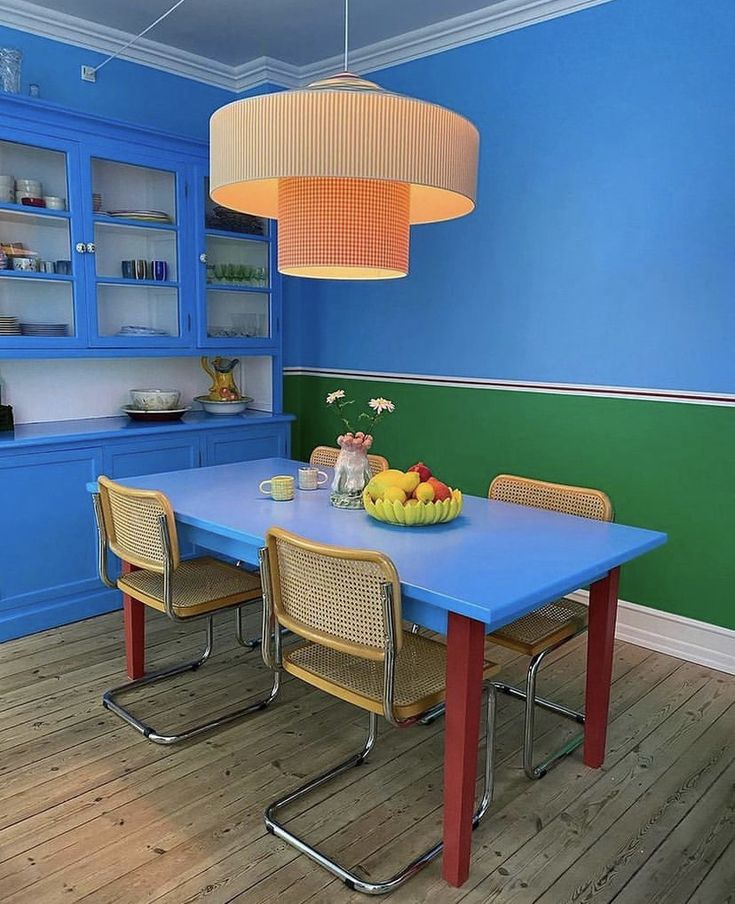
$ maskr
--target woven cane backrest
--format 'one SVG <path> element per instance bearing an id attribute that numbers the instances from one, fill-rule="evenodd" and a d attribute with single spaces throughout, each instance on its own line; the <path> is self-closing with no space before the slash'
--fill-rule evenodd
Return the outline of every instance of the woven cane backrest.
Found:
<path id="1" fill-rule="evenodd" d="M 490 499 L 559 512 L 602 521 L 611 521 L 613 517 L 613 509 L 609 497 L 601 491 L 595 489 L 552 483 L 513 475 L 501 474 L 494 478 L 489 488 L 488 495 Z"/>
<path id="2" fill-rule="evenodd" d="M 163 573 L 166 563 L 166 557 L 161 528 L 161 516 L 165 517 L 170 540 L 173 568 L 179 565 L 179 550 L 174 515 L 167 497 L 158 491 L 132 489 L 113 482 L 106 477 L 100 475 L 98 482 L 105 532 L 110 549 L 124 561 L 139 567 Z"/>
<path id="3" fill-rule="evenodd" d="M 340 451 L 340 449 L 326 446 L 318 446 L 312 452 L 310 458 L 310 464 L 314 467 L 334 467 Z M 373 454 L 368 454 L 368 463 L 371 473 L 374 475 L 382 471 L 389 469 L 389 463 L 387 459 L 382 456 Z"/>
<path id="4" fill-rule="evenodd" d="M 270 575 L 271 601 L 275 615 L 280 624 L 314 642 L 369 659 L 384 659 L 387 629 L 383 595 L 384 584 L 392 587 L 396 649 L 400 648 L 402 642 L 400 586 L 397 573 L 390 559 L 377 552 L 347 549 L 317 544 L 277 528 L 270 528 L 266 537 Z"/>

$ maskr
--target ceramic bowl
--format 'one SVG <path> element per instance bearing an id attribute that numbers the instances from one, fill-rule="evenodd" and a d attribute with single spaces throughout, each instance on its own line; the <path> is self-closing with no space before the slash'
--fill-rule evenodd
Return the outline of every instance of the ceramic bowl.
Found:
<path id="1" fill-rule="evenodd" d="M 418 527 L 444 523 L 454 520 L 461 514 L 463 506 L 463 497 L 461 491 L 454 489 L 450 498 L 441 501 L 423 502 L 414 505 L 408 506 L 398 501 L 374 500 L 366 489 L 363 494 L 363 503 L 366 511 L 374 519 L 397 526 L 410 527 Z"/>
<path id="2" fill-rule="evenodd" d="M 215 401 L 211 400 L 206 396 L 198 396 L 194 400 L 200 402 L 205 412 L 217 415 L 235 415 L 240 414 L 246 410 L 249 404 L 253 399 L 250 397 L 243 397 L 242 399 L 234 401 Z"/>
<path id="3" fill-rule="evenodd" d="M 64 198 L 53 196 L 44 196 L 43 201 L 44 199 L 45 204 L 48 209 L 61 210 L 66 210 L 66 202 Z"/>
<path id="4" fill-rule="evenodd" d="M 44 208 L 47 206 L 43 198 L 37 197 L 32 197 L 24 196 L 20 198 L 21 204 L 25 206 Z M 16 195 L 17 198 L 17 192 Z"/>
<path id="5" fill-rule="evenodd" d="M 144 410 L 151 411 L 164 411 L 178 408 L 181 394 L 179 390 L 149 389 L 131 389 L 130 394 L 133 407 Z"/>

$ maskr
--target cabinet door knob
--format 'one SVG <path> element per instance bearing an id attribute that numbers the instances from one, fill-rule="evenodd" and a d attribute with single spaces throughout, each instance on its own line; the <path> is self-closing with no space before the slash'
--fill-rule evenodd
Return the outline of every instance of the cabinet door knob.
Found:
<path id="1" fill-rule="evenodd" d="M 201 263 L 206 264 L 207 262 L 207 255 L 206 253 L 202 253 L 199 255 L 199 259 Z"/>
<path id="2" fill-rule="evenodd" d="M 96 245 L 94 242 L 90 242 L 86 244 L 86 252 L 92 254 L 96 253 Z"/>
<path id="3" fill-rule="evenodd" d="M 75 246 L 75 250 L 79 253 L 86 253 L 87 249 L 87 245 L 83 242 L 77 242 Z"/>

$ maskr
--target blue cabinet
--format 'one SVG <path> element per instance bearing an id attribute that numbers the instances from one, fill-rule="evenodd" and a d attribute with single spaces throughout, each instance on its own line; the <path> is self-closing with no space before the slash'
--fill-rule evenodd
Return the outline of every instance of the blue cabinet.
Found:
<path id="1" fill-rule="evenodd" d="M 290 416 L 252 413 L 246 417 L 218 419 L 201 414 L 188 416 L 182 423 L 134 426 L 120 418 L 19 426 L 13 434 L 0 434 L 0 641 L 23 635 L 120 608 L 120 595 L 101 586 L 96 572 L 96 537 L 91 500 L 86 487 L 102 473 L 118 478 L 290 454 Z"/>
<path id="2" fill-rule="evenodd" d="M 12 247 L 7 270 L 0 268 L 0 316 L 17 318 L 18 334 L 0 336 L 0 357 L 23 357 L 183 355 L 204 351 L 233 355 L 270 355 L 281 365 L 281 282 L 274 262 L 274 227 L 266 221 L 217 208 L 208 199 L 208 148 L 206 144 L 77 113 L 34 99 L 0 94 L 0 156 L 5 174 L 40 181 L 42 194 L 62 198 L 63 210 L 39 208 L 0 198 L 0 242 Z M 36 255 L 40 269 L 13 269 L 24 250 Z"/>
<path id="3" fill-rule="evenodd" d="M 110 610 L 110 594 L 99 582 L 96 569 L 95 530 L 85 484 L 100 474 L 103 451 L 98 447 L 48 450 L 28 451 L 15 455 L 0 455 L 0 584 L 0 639 L 17 636 Z"/>

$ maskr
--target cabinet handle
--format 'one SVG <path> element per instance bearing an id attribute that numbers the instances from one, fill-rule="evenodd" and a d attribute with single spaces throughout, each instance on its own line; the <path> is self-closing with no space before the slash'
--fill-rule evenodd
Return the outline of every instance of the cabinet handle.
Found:
<path id="1" fill-rule="evenodd" d="M 90 242 L 86 244 L 86 252 L 92 254 L 96 253 L 96 245 L 94 242 Z"/>
<path id="2" fill-rule="evenodd" d="M 207 255 L 206 253 L 202 253 L 199 255 L 199 259 L 201 263 L 206 264 L 207 262 Z"/>
<path id="3" fill-rule="evenodd" d="M 82 254 L 87 252 L 87 245 L 83 242 L 77 242 L 75 246 L 75 250 L 79 253 L 83 253 Z"/>

